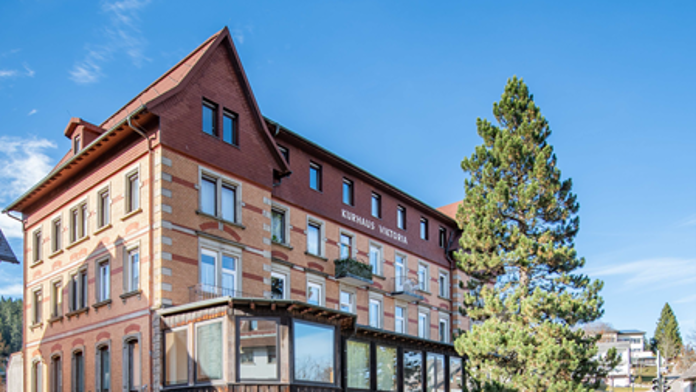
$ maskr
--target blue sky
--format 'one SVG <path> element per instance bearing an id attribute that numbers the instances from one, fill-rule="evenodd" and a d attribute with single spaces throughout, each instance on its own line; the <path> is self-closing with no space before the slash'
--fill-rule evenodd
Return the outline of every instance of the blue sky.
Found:
<path id="1" fill-rule="evenodd" d="M 191 2 L 155 0 L 91 1 L 28 0 L 2 2 L 0 9 L 0 182 L 0 203 L 4 206 L 51 168 L 70 147 L 62 132 L 71 116 L 100 123 L 209 36 L 225 26 L 230 28 L 262 113 L 432 205 L 441 206 L 463 198 L 463 174 L 458 164 L 480 143 L 475 126 L 476 117 L 492 118 L 492 103 L 498 100 L 508 77 L 516 75 L 525 79 L 553 130 L 552 140 L 563 176 L 572 178 L 580 204 L 581 230 L 576 243 L 579 254 L 587 259 L 586 273 L 604 280 L 605 318 L 616 328 L 645 330 L 651 335 L 664 302 L 672 304 L 684 334 L 696 329 L 696 125 L 691 119 L 696 111 L 696 2 L 688 1 L 664 3 L 652 1 L 520 2 L 311 1 L 295 2 L 212 1 L 193 7 Z M 21 295 L 21 267 L 0 263 L 0 295 Z M 19 227 L 3 215 L 0 225 L 17 251 L 21 246 Z"/>

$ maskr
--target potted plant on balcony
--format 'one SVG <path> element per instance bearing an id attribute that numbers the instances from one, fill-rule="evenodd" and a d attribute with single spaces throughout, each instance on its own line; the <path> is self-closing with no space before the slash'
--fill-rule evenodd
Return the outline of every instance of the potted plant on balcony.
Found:
<path id="1" fill-rule="evenodd" d="M 372 269 L 371 265 L 364 263 L 352 258 L 334 259 L 335 269 L 335 275 L 337 279 L 354 285 L 367 284 L 372 284 Z"/>

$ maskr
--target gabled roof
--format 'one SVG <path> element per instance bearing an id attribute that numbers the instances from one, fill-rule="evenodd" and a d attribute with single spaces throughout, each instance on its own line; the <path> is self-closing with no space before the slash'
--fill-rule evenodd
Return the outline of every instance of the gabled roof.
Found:
<path id="1" fill-rule="evenodd" d="M 639 335 L 644 335 L 645 333 L 644 331 L 636 330 L 619 330 L 618 332 L 619 334 L 632 335 L 641 334 Z"/>
<path id="2" fill-rule="evenodd" d="M 3 233 L 0 228 L 0 263 L 4 261 L 16 264 L 19 264 L 19 262 L 11 248 Z"/>
<path id="3" fill-rule="evenodd" d="M 459 206 L 462 202 L 463 201 L 459 201 L 440 207 L 438 207 L 437 210 L 455 220 L 456 220 L 456 216 Z"/>

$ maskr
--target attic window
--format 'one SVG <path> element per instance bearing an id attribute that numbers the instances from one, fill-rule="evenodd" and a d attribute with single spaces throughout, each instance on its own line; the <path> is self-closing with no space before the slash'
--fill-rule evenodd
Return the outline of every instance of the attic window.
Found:
<path id="1" fill-rule="evenodd" d="M 76 135 L 73 139 L 73 154 L 78 154 L 81 149 L 81 139 L 80 135 Z"/>

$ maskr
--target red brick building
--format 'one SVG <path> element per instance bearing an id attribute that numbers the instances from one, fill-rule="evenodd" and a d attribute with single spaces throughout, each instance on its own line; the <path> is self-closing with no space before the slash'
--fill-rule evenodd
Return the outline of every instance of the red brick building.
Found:
<path id="1" fill-rule="evenodd" d="M 468 321 L 458 313 L 459 282 L 465 279 L 456 269 L 450 253 L 457 243 L 458 231 L 455 220 L 261 115 L 227 28 L 214 35 L 99 126 L 73 117 L 64 131 L 74 146 L 48 176 L 5 209 L 21 213 L 24 220 L 25 336 L 24 363 L 26 389 L 44 391 L 241 390 L 260 386 L 268 390 L 303 390 L 458 391 L 463 362 L 452 347 L 452 330 L 468 329 Z"/>

